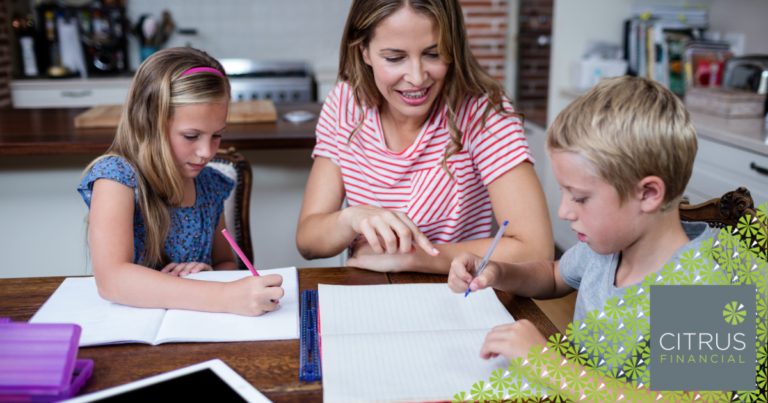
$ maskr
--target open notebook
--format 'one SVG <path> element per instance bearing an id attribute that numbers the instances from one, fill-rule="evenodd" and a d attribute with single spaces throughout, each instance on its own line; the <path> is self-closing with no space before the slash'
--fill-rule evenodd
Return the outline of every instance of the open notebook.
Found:
<path id="1" fill-rule="evenodd" d="M 322 348 L 323 402 L 450 401 L 455 393 L 469 389 L 474 382 L 486 379 L 496 369 L 508 366 L 508 361 L 501 356 L 487 361 L 479 358 L 479 351 L 487 334 L 493 327 L 514 321 L 491 289 L 470 293 L 469 297 L 451 292 L 446 284 L 408 284 L 365 286 L 334 286 L 320 284 L 319 289 L 319 305 Z"/>
<path id="2" fill-rule="evenodd" d="M 268 270 L 262 270 L 259 274 L 280 274 L 283 278 L 284 297 L 280 301 L 281 309 L 256 317 L 249 317 L 225 313 L 213 313 L 171 309 L 151 309 L 131 307 L 106 301 L 99 296 L 94 277 L 76 278 L 67 278 L 31 319 L 29 323 L 75 323 L 83 327 L 79 346 L 88 346 L 115 343 L 145 343 L 155 345 L 172 342 L 222 342 L 268 340 L 297 339 L 299 335 L 298 328 L 299 312 L 297 271 L 295 267 Z M 230 282 L 252 275 L 249 271 L 209 271 L 193 274 L 186 277 L 197 280 Z"/>

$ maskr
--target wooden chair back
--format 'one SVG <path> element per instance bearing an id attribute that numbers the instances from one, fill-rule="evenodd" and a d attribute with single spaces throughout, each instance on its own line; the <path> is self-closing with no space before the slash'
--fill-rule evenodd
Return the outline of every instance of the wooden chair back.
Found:
<path id="1" fill-rule="evenodd" d="M 707 222 L 711 227 L 718 228 L 723 228 L 730 226 L 734 229 L 738 227 L 739 220 L 746 215 L 753 217 L 757 217 L 757 213 L 750 192 L 744 187 L 739 187 L 738 189 L 728 192 L 720 198 L 712 199 L 706 202 L 691 206 L 687 200 L 683 200 L 679 207 L 680 218 L 684 221 L 700 221 Z M 760 249 L 765 256 L 766 250 L 765 243 Z M 751 245 L 755 239 L 747 239 L 747 242 Z"/>
<path id="2" fill-rule="evenodd" d="M 250 200 L 252 185 L 252 174 L 251 165 L 233 147 L 226 150 L 220 149 L 208 165 L 235 181 L 235 187 L 229 197 L 225 202 L 225 213 L 227 229 L 248 259 L 253 263 L 254 258 L 250 228 Z M 239 269 L 248 270 L 239 257 L 235 256 Z"/>

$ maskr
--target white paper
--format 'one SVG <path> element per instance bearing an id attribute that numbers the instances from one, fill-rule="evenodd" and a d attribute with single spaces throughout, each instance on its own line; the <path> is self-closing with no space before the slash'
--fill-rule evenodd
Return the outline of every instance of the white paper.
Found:
<path id="1" fill-rule="evenodd" d="M 515 321 L 491 290 L 476 291 L 466 298 L 461 294 L 454 293 L 444 284 L 400 284 L 369 286 L 319 286 L 324 402 L 450 401 L 455 393 L 466 390 L 474 383 L 488 377 L 493 370 L 507 366 L 509 362 L 503 357 L 485 361 L 479 357 L 479 350 L 487 334 L 493 327 Z"/>
<path id="2" fill-rule="evenodd" d="M 82 329 L 79 346 L 86 346 L 111 343 L 119 343 L 135 342 L 152 343 L 163 319 L 166 309 L 154 309 L 136 308 L 110 302 L 101 298 L 98 294 L 94 276 L 83 278 L 67 278 L 51 296 L 31 319 L 29 323 L 74 323 L 80 325 Z"/>
<path id="3" fill-rule="evenodd" d="M 171 342 L 242 341 L 265 340 L 283 340 L 299 338 L 299 308 L 297 271 L 295 267 L 259 271 L 259 275 L 278 274 L 283 277 L 284 296 L 280 301 L 280 309 L 257 317 L 252 317 L 223 313 L 214 313 L 169 309 L 158 332 L 156 344 Z M 251 275 L 250 271 L 240 270 L 236 271 L 202 272 L 186 277 L 198 280 L 228 282 L 237 280 Z"/>
<path id="4" fill-rule="evenodd" d="M 31 319 L 29 323 L 74 323 L 83 327 L 79 346 L 88 346 L 101 344 L 138 342 L 152 344 L 171 342 L 202 342 L 298 339 L 299 308 L 297 271 L 295 267 L 259 271 L 260 275 L 279 274 L 283 277 L 284 296 L 280 301 L 281 309 L 256 317 L 249 317 L 224 313 L 214 313 L 179 310 L 136 308 L 110 302 L 101 298 L 98 293 L 94 277 L 76 278 L 67 278 Z M 191 274 L 187 278 L 197 280 L 230 282 L 252 275 L 249 271 L 214 271 Z"/>

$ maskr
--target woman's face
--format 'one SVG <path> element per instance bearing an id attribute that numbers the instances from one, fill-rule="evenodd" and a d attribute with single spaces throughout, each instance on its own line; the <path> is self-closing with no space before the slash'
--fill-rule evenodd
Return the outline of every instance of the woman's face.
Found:
<path id="1" fill-rule="evenodd" d="M 367 48 L 361 46 L 364 61 L 372 67 L 376 84 L 386 104 L 381 107 L 399 118 L 424 118 L 428 115 L 435 100 L 440 93 L 448 70 L 448 65 L 440 59 L 437 47 L 439 35 L 438 23 L 432 18 L 415 12 L 409 7 L 404 7 L 380 22 L 374 31 Z"/>

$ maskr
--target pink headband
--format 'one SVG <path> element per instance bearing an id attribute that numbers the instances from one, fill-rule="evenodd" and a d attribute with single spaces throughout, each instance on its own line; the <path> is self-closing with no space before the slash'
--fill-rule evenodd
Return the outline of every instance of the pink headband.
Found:
<path id="1" fill-rule="evenodd" d="M 213 72 L 223 76 L 223 74 L 218 70 L 213 68 L 207 67 L 196 67 L 188 70 L 181 74 L 180 76 L 183 76 L 199 72 Z"/>

